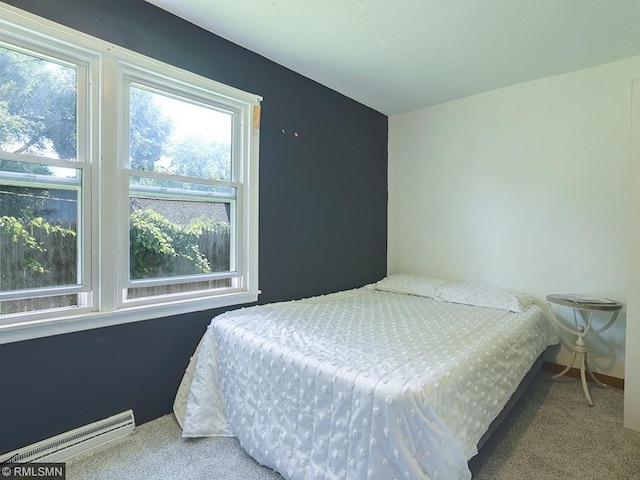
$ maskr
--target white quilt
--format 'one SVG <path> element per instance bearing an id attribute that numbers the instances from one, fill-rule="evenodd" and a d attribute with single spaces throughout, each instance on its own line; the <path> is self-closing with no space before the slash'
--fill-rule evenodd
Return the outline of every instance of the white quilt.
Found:
<path id="1" fill-rule="evenodd" d="M 363 288 L 309 299 L 246 308 L 221 314 L 212 321 L 189 365 L 175 400 L 174 411 L 186 437 L 236 435 L 244 449 L 260 463 L 272 468 L 288 479 L 445 479 L 471 479 L 467 461 L 477 453 L 476 444 L 546 346 L 556 342 L 540 309 L 534 305 L 522 313 L 441 302 L 423 297 Z"/>

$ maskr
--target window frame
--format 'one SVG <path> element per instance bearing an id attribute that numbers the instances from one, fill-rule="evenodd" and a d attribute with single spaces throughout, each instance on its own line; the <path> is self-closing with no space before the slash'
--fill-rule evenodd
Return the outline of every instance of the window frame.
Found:
<path id="1" fill-rule="evenodd" d="M 121 142 L 119 168 L 122 172 L 122 181 L 119 188 L 120 196 L 116 201 L 120 206 L 120 224 L 116 230 L 122 232 L 117 240 L 121 246 L 120 251 L 127 251 L 129 238 L 128 233 L 129 199 L 131 195 L 130 178 L 136 176 L 172 180 L 233 188 L 237 192 L 233 201 L 234 207 L 231 234 L 232 264 L 235 268 L 230 273 L 214 273 L 206 275 L 195 275 L 181 280 L 179 277 L 161 278 L 150 280 L 132 280 L 128 277 L 130 256 L 124 256 L 119 265 L 119 283 L 123 292 L 128 288 L 164 283 L 169 284 L 184 283 L 203 280 L 229 278 L 232 284 L 228 291 L 241 291 L 244 287 L 244 276 L 245 254 L 239 244 L 242 234 L 236 231 L 242 228 L 244 186 L 242 182 L 243 164 L 243 153 L 245 149 L 245 139 L 249 138 L 251 132 L 243 127 L 247 125 L 248 109 L 246 103 L 239 102 L 200 88 L 192 82 L 185 82 L 173 75 L 169 79 L 160 72 L 129 65 L 129 63 L 118 61 L 119 71 L 117 76 L 122 80 L 121 97 L 118 104 L 123 106 L 119 120 Z M 232 141 L 231 179 L 227 181 L 143 171 L 131 168 L 128 162 L 130 155 L 130 107 L 129 102 L 132 85 L 179 100 L 188 101 L 232 114 L 233 124 L 231 133 Z M 150 296 L 143 299 L 125 300 L 123 296 L 118 298 L 119 309 L 128 305 L 154 304 L 156 300 Z M 193 293 L 182 293 L 182 297 L 198 298 L 203 292 L 194 291 Z"/>
<path id="2" fill-rule="evenodd" d="M 260 292 L 258 288 L 258 177 L 260 96 L 240 90 L 98 39 L 4 4 L 0 8 L 0 42 L 49 56 L 60 63 L 66 59 L 74 63 L 82 60 L 86 66 L 87 92 L 78 92 L 77 111 L 86 110 L 84 118 L 78 114 L 76 160 L 65 165 L 82 170 L 82 201 L 79 206 L 82 223 L 86 228 L 81 238 L 83 280 L 91 287 L 84 290 L 89 306 L 0 316 L 0 344 L 23 340 L 199 311 L 256 301 Z M 128 92 L 124 85 L 132 79 L 155 82 L 160 86 L 170 86 L 178 96 L 189 95 L 208 102 L 237 112 L 237 124 L 233 130 L 233 148 L 238 147 L 238 162 L 231 162 L 234 169 L 233 183 L 237 188 L 237 244 L 238 260 L 235 287 L 205 294 L 201 291 L 155 298 L 145 301 L 123 301 L 122 289 L 129 283 L 128 256 L 129 206 L 128 161 L 128 121 L 122 121 L 128 113 Z M 115 214 L 107 207 L 115 205 Z M 184 176 L 185 181 L 195 180 Z"/>

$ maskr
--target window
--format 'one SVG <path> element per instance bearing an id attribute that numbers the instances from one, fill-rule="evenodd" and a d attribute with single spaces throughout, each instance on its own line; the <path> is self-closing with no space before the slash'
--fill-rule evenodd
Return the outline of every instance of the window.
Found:
<path id="1" fill-rule="evenodd" d="M 188 312 L 257 300 L 257 187 L 258 131 L 253 127 L 259 114 L 259 97 L 119 48 L 43 20 L 32 23 L 31 16 L 4 5 L 0 9 L 0 257 L 0 334 L 10 332 L 0 342 Z"/>
<path id="2" fill-rule="evenodd" d="M 0 47 L 0 188 L 0 318 L 20 314 L 76 307 L 92 307 L 90 270 L 82 267 L 91 264 L 89 242 L 91 231 L 85 227 L 82 213 L 88 204 L 90 187 L 84 179 L 91 176 L 91 167 L 87 160 L 86 125 L 89 105 L 84 100 L 88 94 L 90 59 L 71 54 L 54 53 L 43 46 L 26 47 L 24 43 L 1 41 Z"/>

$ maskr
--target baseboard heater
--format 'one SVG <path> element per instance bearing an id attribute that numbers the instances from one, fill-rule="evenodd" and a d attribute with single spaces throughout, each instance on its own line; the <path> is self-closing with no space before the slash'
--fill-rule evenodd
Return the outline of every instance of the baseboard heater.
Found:
<path id="1" fill-rule="evenodd" d="M 47 439 L 0 456 L 0 464 L 7 463 L 21 463 L 42 462 L 53 463 L 66 461 L 74 456 L 128 435 L 135 429 L 135 421 L 132 409 L 113 416 Z"/>

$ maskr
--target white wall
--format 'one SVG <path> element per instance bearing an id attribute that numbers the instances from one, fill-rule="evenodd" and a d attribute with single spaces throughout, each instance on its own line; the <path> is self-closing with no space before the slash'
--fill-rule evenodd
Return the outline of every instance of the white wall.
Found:
<path id="1" fill-rule="evenodd" d="M 640 76 L 640 56 L 605 65 L 502 89 L 391 117 L 389 129 L 389 231 L 388 272 L 409 272 L 515 288 L 533 294 L 542 306 L 548 293 L 571 292 L 604 295 L 626 303 L 628 289 L 631 139 L 631 80 Z M 592 370 L 623 379 L 624 372 L 626 314 L 624 310 L 613 327 L 601 335 L 587 339 Z M 548 360 L 567 365 L 572 359 L 567 347 L 575 338 L 564 334 L 564 347 Z"/>
<path id="2" fill-rule="evenodd" d="M 640 367 L 640 305 L 640 78 L 633 81 L 632 108 L 632 125 L 633 151 L 631 171 L 631 217 L 630 265 L 628 307 L 626 365 L 627 365 L 625 381 L 625 403 L 624 422 L 625 426 L 640 431 Z"/>

